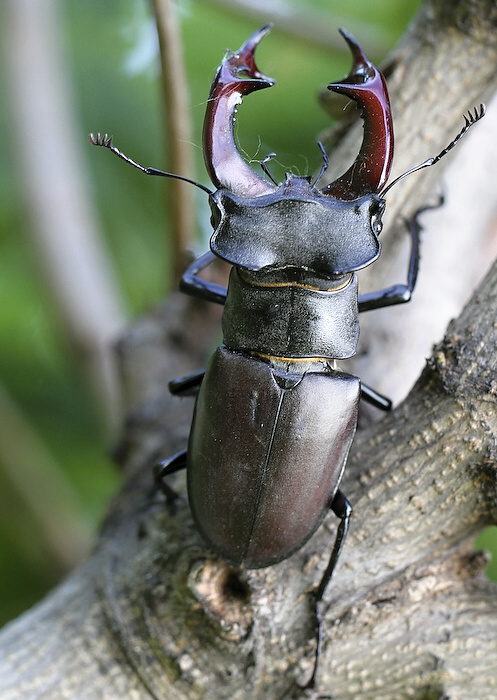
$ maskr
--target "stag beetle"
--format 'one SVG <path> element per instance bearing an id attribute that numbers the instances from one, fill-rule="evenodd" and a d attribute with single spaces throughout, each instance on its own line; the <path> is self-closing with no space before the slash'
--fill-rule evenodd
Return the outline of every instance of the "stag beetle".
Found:
<path id="1" fill-rule="evenodd" d="M 439 161 L 484 114 L 484 106 L 469 112 L 463 129 L 439 155 L 416 166 L 386 187 L 393 157 L 393 129 L 388 93 L 383 75 L 366 57 L 355 38 L 340 30 L 352 53 L 353 65 L 348 77 L 327 87 L 358 103 L 364 120 L 363 142 L 354 164 L 340 177 L 320 190 L 315 186 L 329 164 L 322 145 L 323 166 L 317 179 L 287 173 L 282 185 L 273 180 L 265 158 L 261 164 L 265 177 L 256 173 L 242 158 L 234 141 L 233 124 L 237 107 L 248 93 L 272 86 L 275 81 L 258 71 L 254 57 L 255 48 L 272 25 L 267 25 L 255 32 L 237 52 L 227 54 L 218 69 L 210 90 L 203 130 L 204 160 L 215 191 L 180 176 L 139 165 L 116 148 L 109 136 L 89 136 L 93 144 L 103 146 L 147 174 L 180 178 L 198 186 L 209 194 L 213 231 L 209 251 L 190 266 L 180 282 L 182 291 L 223 305 L 223 344 L 214 353 L 206 370 L 170 382 L 171 393 L 185 395 L 198 390 L 188 449 L 161 463 L 161 479 L 186 466 L 190 507 L 197 525 L 212 551 L 232 565 L 259 568 L 275 564 L 298 550 L 313 534 L 330 508 L 341 519 L 329 563 L 314 596 L 319 603 L 336 565 L 348 529 L 352 508 L 339 486 L 355 432 L 360 398 L 388 411 L 390 401 L 339 368 L 337 362 L 355 355 L 359 336 L 358 313 L 409 301 L 415 285 L 419 259 L 419 227 L 416 218 L 408 224 L 412 244 L 406 283 L 358 296 L 356 272 L 378 259 L 386 192 L 399 178 Z M 233 265 L 227 289 L 204 280 L 198 274 L 218 257 Z"/>

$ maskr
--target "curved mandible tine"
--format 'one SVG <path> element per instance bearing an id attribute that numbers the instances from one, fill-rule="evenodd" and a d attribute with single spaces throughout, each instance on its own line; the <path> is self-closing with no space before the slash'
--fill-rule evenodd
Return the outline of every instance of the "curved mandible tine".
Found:
<path id="1" fill-rule="evenodd" d="M 275 186 L 253 171 L 241 156 L 236 145 L 233 132 L 233 127 L 236 111 L 244 96 L 254 91 L 274 85 L 275 81 L 258 70 L 254 56 L 255 50 L 261 39 L 268 33 L 272 26 L 268 24 L 253 33 L 237 52 L 227 54 L 218 69 L 211 86 L 203 127 L 203 147 L 205 163 L 213 184 L 217 187 L 225 188 L 238 195 L 250 197 L 266 194 L 275 191 Z"/>
<path id="2" fill-rule="evenodd" d="M 324 146 L 322 142 L 318 140 L 317 144 L 321 152 L 322 156 L 322 164 L 319 172 L 314 181 L 314 187 L 321 179 L 323 177 L 329 166 L 329 160 L 328 155 Z"/>
<path id="3" fill-rule="evenodd" d="M 372 193 L 379 192 L 388 180 L 392 163 L 394 142 L 392 121 L 388 91 L 383 75 L 367 58 L 356 40 L 341 28 L 340 32 L 349 46 L 353 57 L 353 66 L 347 77 L 340 82 L 328 84 L 328 89 L 346 96 L 357 102 L 361 109 L 364 122 L 364 135 L 360 151 L 353 165 L 340 177 L 322 190 L 323 194 L 330 195 L 339 199 L 350 200 Z"/>
<path id="4" fill-rule="evenodd" d="M 261 168 L 268 178 L 278 187 L 278 183 L 270 171 L 268 165 L 269 161 L 276 156 L 276 153 L 272 152 L 264 157 L 260 163 Z"/>

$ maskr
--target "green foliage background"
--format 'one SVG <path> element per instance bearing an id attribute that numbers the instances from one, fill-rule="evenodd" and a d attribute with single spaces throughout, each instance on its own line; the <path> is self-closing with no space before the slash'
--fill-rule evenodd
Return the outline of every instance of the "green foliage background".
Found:
<path id="1" fill-rule="evenodd" d="M 62 477 L 76 491 L 79 511 L 73 514 L 95 533 L 110 495 L 118 488 L 119 475 L 107 455 L 110 449 L 76 360 L 69 350 L 42 280 L 28 230 L 12 132 L 12 118 L 5 81 L 1 79 L 0 142 L 0 381 L 55 461 Z M 81 141 L 92 131 L 112 133 L 117 146 L 143 164 L 168 169 L 161 123 L 162 104 L 152 18 L 146 0 L 67 0 L 59 3 L 66 57 L 75 95 Z M 258 62 L 264 72 L 277 78 L 278 86 L 260 96 L 256 92 L 239 112 L 240 145 L 251 158 L 277 151 L 277 162 L 271 165 L 276 176 L 293 166 L 302 174 L 313 170 L 321 163 L 315 137 L 331 120 L 317 105 L 317 90 L 348 72 L 350 60 L 345 44 L 342 52 L 332 51 L 283 33 L 276 26 L 258 49 Z M 169 255 L 171 235 L 164 212 L 164 183 L 145 177 L 106 153 L 87 146 L 81 168 L 87 173 L 107 246 L 116 269 L 121 292 L 131 318 L 158 303 L 168 289 L 170 270 Z M 0 466 L 0 625 L 21 612 L 45 594 L 64 573 L 51 552 L 30 509 Z M 261 22 L 241 17 L 204 0 L 178 2 L 185 50 L 194 124 L 197 178 L 207 184 L 200 146 L 202 121 L 210 82 L 226 48 L 237 49 Z M 330 33 L 361 20 L 369 35 L 357 36 L 367 51 L 369 36 L 382 37 L 383 51 L 369 57 L 381 61 L 396 42 L 419 5 L 419 0 L 348 0 L 314 0 L 312 8 L 326 14 Z M 199 250 L 207 249 L 208 217 L 206 202 L 199 208 Z M 311 5 L 305 0 L 287 2 L 305 11 Z M 49 135 L 57 149 L 57 133 Z"/>

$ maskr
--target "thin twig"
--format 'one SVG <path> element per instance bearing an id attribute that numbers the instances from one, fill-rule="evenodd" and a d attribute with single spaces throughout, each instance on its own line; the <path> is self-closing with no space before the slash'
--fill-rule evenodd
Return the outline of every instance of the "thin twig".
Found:
<path id="1" fill-rule="evenodd" d="M 194 170 L 192 150 L 192 127 L 190 113 L 190 103 L 178 21 L 174 0 L 152 0 L 159 40 L 162 72 L 162 87 L 165 107 L 164 114 L 165 125 L 164 132 L 167 136 L 168 170 L 194 180 Z M 194 194 L 192 188 L 180 181 L 173 181 L 168 184 L 168 212 L 171 220 L 173 233 L 173 275 L 172 282 L 175 289 L 185 267 L 185 252 L 190 247 L 195 225 L 195 213 Z"/>

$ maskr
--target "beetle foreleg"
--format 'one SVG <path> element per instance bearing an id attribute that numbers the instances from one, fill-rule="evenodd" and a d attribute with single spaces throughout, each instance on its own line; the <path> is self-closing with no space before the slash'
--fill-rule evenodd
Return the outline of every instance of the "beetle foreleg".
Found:
<path id="1" fill-rule="evenodd" d="M 423 207 L 416 211 L 412 219 L 406 220 L 405 223 L 411 238 L 411 250 L 407 275 L 407 284 L 402 284 L 394 285 L 385 289 L 367 294 L 359 295 L 358 300 L 358 307 L 360 312 L 409 302 L 416 284 L 419 266 L 420 252 L 420 234 L 422 230 L 422 226 L 418 219 L 419 215 L 425 211 L 431 209 L 435 209 L 439 207 L 443 204 L 443 197 L 442 196 L 437 204 Z"/>
<path id="2" fill-rule="evenodd" d="M 205 300 L 224 305 L 227 295 L 227 291 L 226 287 L 210 282 L 199 277 L 198 274 L 200 272 L 217 259 L 215 255 L 209 251 L 193 262 L 188 268 L 183 275 L 180 282 L 180 291 L 195 297 Z"/>
<path id="3" fill-rule="evenodd" d="M 375 309 L 409 302 L 416 283 L 419 265 L 420 232 L 422 228 L 417 218 L 424 209 L 418 211 L 411 220 L 405 222 L 411 237 L 411 249 L 406 284 L 399 284 L 380 290 L 358 296 L 358 304 L 359 312 L 362 312 Z"/>

